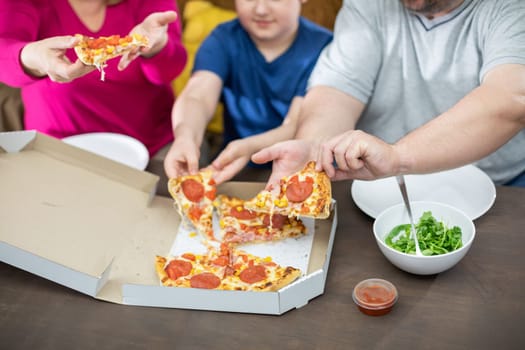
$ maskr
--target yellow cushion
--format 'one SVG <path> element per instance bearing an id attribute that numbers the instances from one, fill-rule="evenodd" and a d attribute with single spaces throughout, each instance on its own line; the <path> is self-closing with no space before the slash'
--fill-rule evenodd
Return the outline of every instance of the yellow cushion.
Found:
<path id="1" fill-rule="evenodd" d="M 191 74 L 196 53 L 201 43 L 216 26 L 221 23 L 232 19 L 236 17 L 236 12 L 219 7 L 207 1 L 194 0 L 186 3 L 183 15 L 184 28 L 182 38 L 183 42 L 188 54 L 188 60 L 184 70 L 175 80 L 173 85 L 176 95 L 180 94 Z M 222 133 L 223 129 L 222 117 L 223 107 L 220 103 L 213 117 L 208 126 L 208 130 L 215 133 Z"/>

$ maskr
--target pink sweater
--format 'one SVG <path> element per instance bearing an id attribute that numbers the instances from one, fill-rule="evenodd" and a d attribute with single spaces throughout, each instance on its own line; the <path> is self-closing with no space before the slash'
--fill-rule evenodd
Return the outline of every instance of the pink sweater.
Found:
<path id="1" fill-rule="evenodd" d="M 180 20 L 169 26 L 169 42 L 163 50 L 150 59 L 140 57 L 134 61 L 122 72 L 117 71 L 118 57 L 107 62 L 105 81 L 101 81 L 99 71 L 94 71 L 69 83 L 56 83 L 47 78 L 34 78 L 24 73 L 19 59 L 20 51 L 27 43 L 54 36 L 81 34 L 93 36 L 125 35 L 153 11 L 178 10 L 175 0 L 126 0 L 117 5 L 108 7 L 103 27 L 96 33 L 89 30 L 76 15 L 67 0 L 0 0 L 0 81 L 12 86 L 21 87 L 25 110 L 25 129 L 33 129 L 60 138 L 85 132 L 115 132 L 129 135 L 142 141 L 152 155 L 173 139 L 170 116 L 174 97 L 170 82 L 182 71 L 186 62 L 186 52 L 181 43 L 181 29 Z M 73 50 L 68 50 L 67 56 L 73 63 L 77 58 Z"/>

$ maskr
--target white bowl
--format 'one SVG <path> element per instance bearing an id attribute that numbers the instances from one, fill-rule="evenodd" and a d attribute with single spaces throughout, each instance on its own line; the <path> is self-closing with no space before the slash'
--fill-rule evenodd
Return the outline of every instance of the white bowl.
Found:
<path id="1" fill-rule="evenodd" d="M 466 254 L 470 248 L 475 237 L 475 227 L 473 222 L 465 213 L 454 207 L 441 203 L 425 201 L 415 201 L 411 203 L 414 221 L 416 225 L 422 214 L 427 211 L 431 211 L 433 217 L 438 221 L 442 221 L 447 227 L 460 226 L 462 233 L 462 247 L 454 251 L 445 254 L 429 256 L 418 256 L 397 251 L 386 244 L 385 239 L 391 230 L 398 225 L 409 223 L 408 214 L 403 203 L 387 208 L 379 214 L 374 222 L 373 231 L 378 245 L 381 251 L 392 264 L 407 272 L 420 275 L 428 275 L 440 273 L 451 268 L 459 262 Z"/>
<path id="2" fill-rule="evenodd" d="M 149 154 L 147 148 L 138 140 L 130 136 L 116 133 L 102 132 L 95 132 L 76 135 L 68 137 L 62 139 L 64 142 L 118 162 L 140 170 L 144 170 L 149 162 Z"/>

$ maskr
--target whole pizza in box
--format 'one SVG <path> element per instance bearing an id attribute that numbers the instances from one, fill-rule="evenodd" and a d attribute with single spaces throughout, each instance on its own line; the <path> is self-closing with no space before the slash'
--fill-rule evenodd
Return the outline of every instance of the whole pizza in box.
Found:
<path id="1" fill-rule="evenodd" d="M 186 251 L 170 256 L 156 256 L 155 268 L 162 286 L 247 291 L 276 291 L 296 280 L 303 272 L 299 268 L 292 266 L 283 266 L 275 262 L 271 256 L 262 257 L 243 250 L 243 245 L 252 244 L 263 244 L 297 238 L 307 234 L 307 229 L 300 216 L 312 218 L 328 218 L 330 209 L 331 197 L 330 181 L 325 173 L 315 171 L 315 164 L 309 163 L 298 173 L 282 179 L 278 189 L 265 189 L 250 200 L 245 200 L 235 197 L 217 193 L 211 170 L 205 169 L 194 175 L 183 176 L 169 180 L 168 189 L 185 224 L 194 227 L 206 248 L 204 252 Z M 214 231 L 213 220 L 214 214 L 218 219 L 218 226 Z"/>

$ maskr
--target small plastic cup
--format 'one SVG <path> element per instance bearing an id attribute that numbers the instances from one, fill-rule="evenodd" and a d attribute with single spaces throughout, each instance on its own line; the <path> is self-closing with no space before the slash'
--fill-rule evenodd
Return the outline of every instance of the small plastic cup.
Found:
<path id="1" fill-rule="evenodd" d="M 360 282 L 355 286 L 352 295 L 352 297 L 358 308 L 362 312 L 367 315 L 374 316 L 380 316 L 389 313 L 398 299 L 398 293 L 396 287 L 391 283 L 383 279 L 371 278 L 372 279 L 367 279 Z"/>

